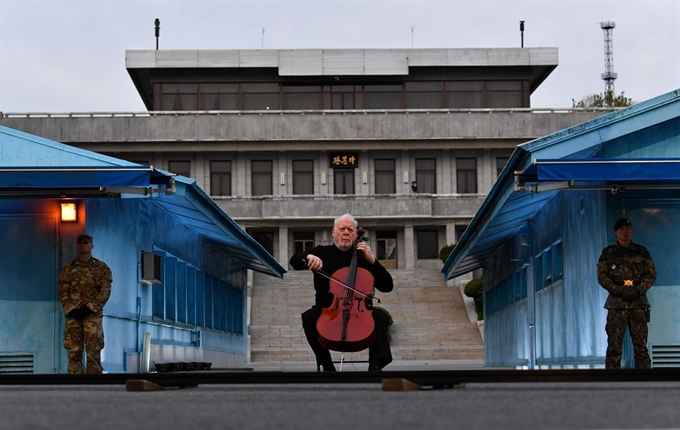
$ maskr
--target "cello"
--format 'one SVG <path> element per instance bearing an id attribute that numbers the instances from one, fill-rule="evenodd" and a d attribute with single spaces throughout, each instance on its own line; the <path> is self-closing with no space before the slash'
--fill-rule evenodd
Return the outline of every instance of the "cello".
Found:
<path id="1" fill-rule="evenodd" d="M 360 228 L 357 231 L 357 239 L 353 245 L 352 256 L 350 266 L 339 269 L 330 275 L 317 271 L 330 280 L 330 293 L 333 298 L 331 305 L 324 309 L 317 321 L 317 328 L 320 343 L 327 349 L 342 352 L 355 352 L 363 350 L 369 347 L 375 339 L 374 322 L 372 314 L 373 287 L 374 283 L 373 275 L 367 270 L 357 266 L 357 244 L 368 239 L 363 237 L 364 230 Z"/>

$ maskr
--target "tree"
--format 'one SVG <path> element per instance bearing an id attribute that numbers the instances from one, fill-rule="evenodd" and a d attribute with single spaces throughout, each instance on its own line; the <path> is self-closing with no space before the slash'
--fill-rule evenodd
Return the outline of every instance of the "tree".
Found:
<path id="1" fill-rule="evenodd" d="M 440 260 L 445 264 L 450 254 L 454 248 L 456 244 L 451 244 L 444 246 L 440 251 L 439 256 Z"/>
<path id="2" fill-rule="evenodd" d="M 598 94 L 593 94 L 585 96 L 577 102 L 572 98 L 572 107 L 578 108 L 597 107 L 625 107 L 633 105 L 635 103 L 631 98 L 625 97 L 624 92 L 617 96 L 613 92 L 609 91 L 609 92 Z"/>

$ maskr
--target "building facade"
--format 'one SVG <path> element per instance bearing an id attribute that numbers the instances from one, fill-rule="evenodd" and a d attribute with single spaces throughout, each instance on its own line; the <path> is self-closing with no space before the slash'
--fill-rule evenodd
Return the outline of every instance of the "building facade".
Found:
<path id="1" fill-rule="evenodd" d="M 557 48 L 521 48 L 507 49 L 313 50 L 184 50 L 126 51 L 126 67 L 149 112 L 100 114 L 2 114 L 2 124 L 82 148 L 191 177 L 228 214 L 285 267 L 291 254 L 329 241 L 333 218 L 349 211 L 365 229 L 379 260 L 390 269 L 442 269 L 439 252 L 444 245 L 456 243 L 484 200 L 517 145 L 602 115 L 602 111 L 577 109 L 532 109 L 529 97 L 558 65 Z"/>

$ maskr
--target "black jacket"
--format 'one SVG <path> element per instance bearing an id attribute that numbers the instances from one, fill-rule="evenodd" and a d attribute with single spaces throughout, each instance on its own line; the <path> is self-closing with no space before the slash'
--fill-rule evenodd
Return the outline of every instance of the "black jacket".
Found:
<path id="1" fill-rule="evenodd" d="M 331 275 L 339 269 L 351 266 L 352 250 L 346 251 L 342 251 L 334 245 L 321 245 L 313 248 L 311 250 L 298 253 L 292 256 L 290 260 L 290 265 L 296 270 L 306 270 L 308 269 L 304 262 L 308 254 L 315 255 L 321 259 L 323 263 L 322 271 Z M 388 271 L 376 260 L 372 265 L 364 259 L 362 254 L 358 252 L 357 259 L 357 266 L 368 270 L 372 275 L 374 279 L 374 288 L 381 292 L 388 292 L 392 291 L 394 286 L 392 277 Z M 315 300 L 316 306 L 328 307 L 332 301 L 332 295 L 329 294 L 330 288 L 330 280 L 315 272 L 314 273 L 314 286 L 316 293 Z M 344 279 L 339 279 L 344 282 Z"/>

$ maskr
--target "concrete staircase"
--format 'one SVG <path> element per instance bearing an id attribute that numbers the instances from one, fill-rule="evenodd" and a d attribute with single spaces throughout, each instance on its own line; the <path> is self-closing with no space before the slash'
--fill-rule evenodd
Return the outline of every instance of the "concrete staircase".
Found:
<path id="1" fill-rule="evenodd" d="M 374 305 L 388 309 L 395 323 L 390 327 L 392 353 L 395 361 L 415 360 L 419 361 L 483 359 L 483 342 L 476 323 L 470 322 L 459 287 L 447 287 L 440 272 L 429 270 L 390 270 L 395 282 L 395 288 L 391 293 L 377 294 L 383 303 Z M 257 273 L 253 274 L 250 302 L 251 306 L 249 331 L 250 339 L 250 362 L 314 362 L 314 357 L 302 332 L 300 314 L 313 305 L 314 295 L 311 272 L 307 271 L 289 271 L 282 280 Z M 344 360 L 368 360 L 367 350 L 351 354 L 346 352 Z M 332 352 L 333 357 L 339 359 L 340 353 Z"/>

